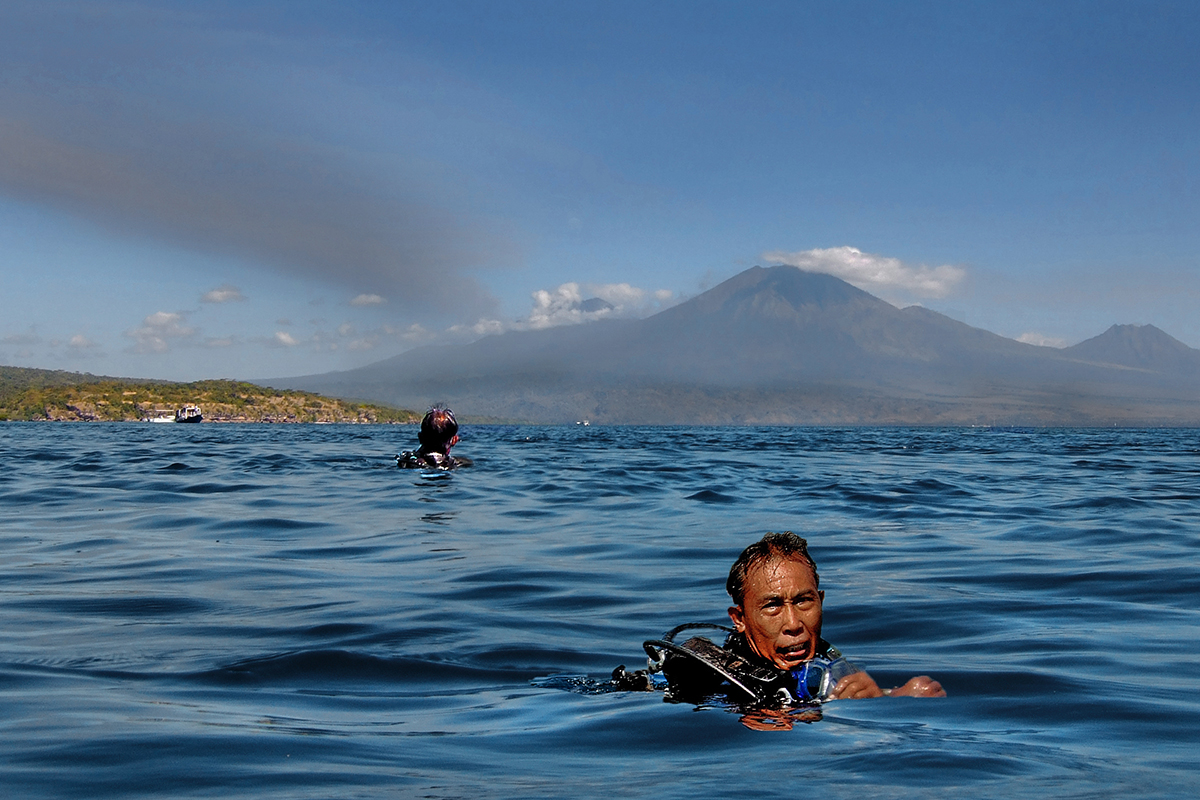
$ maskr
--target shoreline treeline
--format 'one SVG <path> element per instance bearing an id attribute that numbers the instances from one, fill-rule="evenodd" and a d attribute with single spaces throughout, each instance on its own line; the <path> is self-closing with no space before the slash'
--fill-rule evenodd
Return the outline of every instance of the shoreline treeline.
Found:
<path id="1" fill-rule="evenodd" d="M 173 413 L 176 408 L 191 404 L 202 407 L 205 422 L 317 422 L 374 424 L 419 422 L 420 415 L 412 411 L 375 404 L 352 402 L 294 390 L 280 390 L 240 381 L 226 380 L 207 380 L 185 383 L 112 378 L 87 374 L 8 367 L 0 367 L 0 421 L 119 421 L 134 422 Z"/>

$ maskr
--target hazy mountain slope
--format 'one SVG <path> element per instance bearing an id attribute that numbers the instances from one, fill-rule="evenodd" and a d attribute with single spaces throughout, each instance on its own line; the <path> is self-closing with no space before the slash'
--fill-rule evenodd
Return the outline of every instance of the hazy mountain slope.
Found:
<path id="1" fill-rule="evenodd" d="M 946 364 L 975 365 L 980 355 L 1032 357 L 1037 349 L 920 309 L 899 309 L 832 276 L 808 273 L 787 266 L 767 269 L 755 267 L 696 299 L 644 320 L 645 339 L 657 344 L 650 353 L 654 362 L 668 361 L 667 370 L 685 380 L 741 385 L 746 382 L 779 385 L 797 381 L 861 379 L 883 384 L 908 384 L 931 366 L 936 370 Z"/>
<path id="2" fill-rule="evenodd" d="M 1152 325 L 1113 325 L 1105 333 L 1068 348 L 1062 351 L 1072 357 L 1091 362 L 1109 364 L 1162 373 L 1176 373 L 1182 375 L 1194 375 L 1200 372 L 1200 351 L 1190 348 Z"/>
<path id="3" fill-rule="evenodd" d="M 464 346 L 421 348 L 351 372 L 272 380 L 271 384 L 414 407 L 445 401 L 466 413 L 548 422 L 583 420 L 632 423 L 725 423 L 1110 424 L 1114 422 L 1200 425 L 1200 371 L 1187 367 L 1196 353 L 1156 329 L 1102 336 L 1065 350 L 1022 344 L 919 307 L 899 309 L 834 277 L 783 267 L 755 267 L 684 303 L 644 320 L 608 322 L 492 336 Z"/>

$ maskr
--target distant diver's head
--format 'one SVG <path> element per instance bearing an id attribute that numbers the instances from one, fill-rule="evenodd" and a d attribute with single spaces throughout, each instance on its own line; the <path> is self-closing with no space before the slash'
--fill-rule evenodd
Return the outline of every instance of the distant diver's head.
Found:
<path id="1" fill-rule="evenodd" d="M 822 621 L 823 592 L 818 589 L 819 579 L 815 563 L 808 552 L 806 540 L 790 532 L 768 534 L 741 552 L 730 571 L 726 587 L 735 605 L 727 609 L 736 630 L 744 635 L 748 646 L 758 655 L 780 669 L 791 670 L 814 657 L 819 646 Z"/>
<path id="2" fill-rule="evenodd" d="M 428 451 L 435 451 L 446 453 L 458 440 L 458 426 L 453 413 L 450 409 L 436 406 L 429 410 L 423 419 L 418 437 L 421 446 Z"/>

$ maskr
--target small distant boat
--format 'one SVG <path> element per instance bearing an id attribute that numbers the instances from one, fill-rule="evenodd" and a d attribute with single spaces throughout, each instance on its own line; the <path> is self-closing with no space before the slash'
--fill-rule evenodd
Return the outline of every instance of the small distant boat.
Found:
<path id="1" fill-rule="evenodd" d="M 174 421 L 177 423 L 198 423 L 202 421 L 203 417 L 201 410 L 198 406 L 192 405 L 187 405 L 176 410 Z"/>

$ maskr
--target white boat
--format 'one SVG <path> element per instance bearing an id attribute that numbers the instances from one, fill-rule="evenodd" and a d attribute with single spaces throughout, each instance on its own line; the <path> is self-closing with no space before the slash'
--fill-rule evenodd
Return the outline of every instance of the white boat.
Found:
<path id="1" fill-rule="evenodd" d="M 157 423 L 197 423 L 203 421 L 203 417 L 200 407 L 193 405 L 186 405 L 176 410 L 173 414 L 165 410 L 161 409 L 155 409 L 156 416 L 147 418 L 146 422 Z"/>

